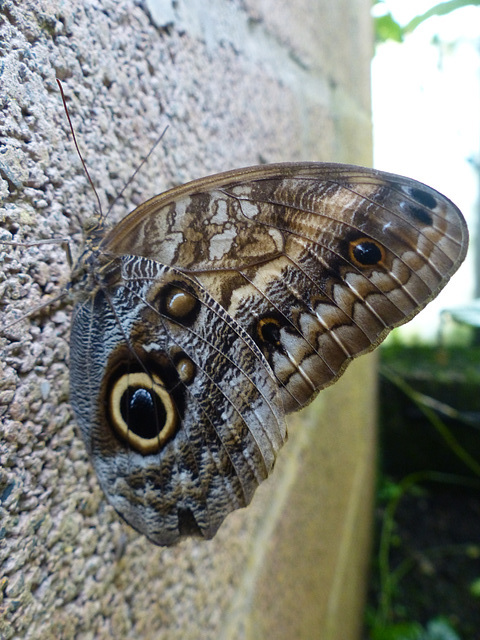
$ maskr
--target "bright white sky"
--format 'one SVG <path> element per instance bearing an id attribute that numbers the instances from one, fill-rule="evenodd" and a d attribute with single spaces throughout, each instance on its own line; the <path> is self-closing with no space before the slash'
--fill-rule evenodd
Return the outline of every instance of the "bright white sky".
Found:
<path id="1" fill-rule="evenodd" d="M 421 25 L 400 44 L 391 42 L 378 46 L 372 65 L 372 90 L 374 133 L 374 160 L 377 168 L 419 179 L 444 193 L 458 205 L 468 220 L 471 236 L 475 231 L 474 209 L 479 196 L 479 176 L 470 161 L 480 162 L 480 7 L 465 7 L 443 17 L 433 17 Z M 471 260 L 467 265 L 462 267 L 442 294 L 403 330 L 427 337 L 437 332 L 439 310 L 468 302 L 472 295 L 473 285 L 473 264 Z M 403 25 L 438 3 L 433 0 L 386 0 L 385 4 L 396 20 Z M 439 44 L 431 43 L 434 37 L 440 40 Z"/>

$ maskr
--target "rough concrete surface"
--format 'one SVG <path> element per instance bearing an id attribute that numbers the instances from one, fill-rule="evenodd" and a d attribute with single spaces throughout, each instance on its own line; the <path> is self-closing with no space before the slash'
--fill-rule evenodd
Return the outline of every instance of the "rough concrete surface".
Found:
<path id="1" fill-rule="evenodd" d="M 371 163 L 369 86 L 370 4 L 367 0 L 289 0 L 177 0 L 88 0 L 0 0 L 0 239 L 24 244 L 0 248 L 1 327 L 0 400 L 0 638 L 64 639 L 143 638 L 358 638 L 368 544 L 371 486 L 373 381 L 368 382 L 369 361 L 346 373 L 346 380 L 323 394 L 304 419 L 309 427 L 295 426 L 272 477 L 260 488 L 251 507 L 231 515 L 211 542 L 186 541 L 170 549 L 156 548 L 121 522 L 104 499 L 75 428 L 68 402 L 68 346 L 70 307 L 68 300 L 51 304 L 25 320 L 21 315 L 58 296 L 70 276 L 67 255 L 61 245 L 29 242 L 67 239 L 75 257 L 80 247 L 83 221 L 95 214 L 96 201 L 72 143 L 55 78 L 62 79 L 75 132 L 103 207 L 113 222 L 147 198 L 185 180 L 259 162 L 326 160 Z M 169 128 L 157 149 L 117 202 L 118 194 L 167 124 Z M 358 399 L 362 421 L 342 413 L 343 393 Z M 356 546 L 351 544 L 351 531 L 358 533 Z"/>

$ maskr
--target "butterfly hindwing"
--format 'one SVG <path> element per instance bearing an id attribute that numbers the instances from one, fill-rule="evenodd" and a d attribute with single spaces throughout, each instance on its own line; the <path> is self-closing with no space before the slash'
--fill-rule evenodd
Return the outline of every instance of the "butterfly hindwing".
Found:
<path id="1" fill-rule="evenodd" d="M 117 276 L 115 285 L 98 290 L 96 296 L 77 307 L 72 326 L 71 353 L 71 402 L 102 487 L 113 506 L 131 524 L 158 544 L 172 544 L 182 535 L 197 534 L 210 539 L 229 511 L 248 505 L 257 485 L 268 476 L 286 434 L 277 385 L 267 363 L 253 340 L 208 294 L 197 282 L 178 271 L 145 258 L 123 256 L 117 260 Z"/>

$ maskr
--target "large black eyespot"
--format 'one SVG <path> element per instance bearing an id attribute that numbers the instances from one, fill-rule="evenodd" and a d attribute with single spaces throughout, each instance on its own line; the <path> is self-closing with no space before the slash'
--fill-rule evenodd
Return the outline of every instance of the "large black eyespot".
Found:
<path id="1" fill-rule="evenodd" d="M 110 366 L 110 374 L 102 386 L 104 391 L 100 405 L 105 408 L 104 416 L 113 433 L 120 440 L 127 443 L 131 449 L 145 455 L 159 452 L 175 435 L 181 427 L 185 412 L 186 400 L 186 386 L 194 382 L 197 372 L 196 366 L 186 353 L 181 350 L 168 354 L 162 351 L 152 351 L 147 357 L 140 352 L 134 355 L 130 348 L 121 345 L 113 356 Z"/>
<path id="2" fill-rule="evenodd" d="M 125 423 L 129 425 L 131 430 L 137 435 L 143 439 L 157 438 L 165 425 L 166 415 L 164 404 L 158 401 L 156 393 L 153 390 L 142 387 L 137 387 L 130 385 L 123 394 L 120 401 L 120 413 Z"/>
<path id="3" fill-rule="evenodd" d="M 117 434 L 135 450 L 145 455 L 156 453 L 173 437 L 179 427 L 180 419 L 174 397 L 167 389 L 163 381 L 155 374 L 148 374 L 142 370 L 134 373 L 125 373 L 116 379 L 111 389 L 108 399 L 108 412 L 111 424 Z"/>
<path id="4" fill-rule="evenodd" d="M 351 261 L 357 266 L 361 267 L 377 265 L 385 260 L 385 251 L 382 245 L 371 239 L 367 238 L 361 238 L 350 242 L 349 251 Z"/>

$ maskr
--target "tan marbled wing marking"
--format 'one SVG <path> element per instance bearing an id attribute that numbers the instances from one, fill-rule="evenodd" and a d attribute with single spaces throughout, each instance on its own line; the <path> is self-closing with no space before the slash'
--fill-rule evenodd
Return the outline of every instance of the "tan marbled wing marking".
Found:
<path id="1" fill-rule="evenodd" d="M 107 254 L 144 256 L 193 274 L 206 290 L 255 339 L 273 369 L 281 386 L 286 412 L 306 404 L 318 390 L 334 381 L 352 358 L 376 346 L 391 328 L 407 321 L 441 290 L 464 258 L 467 247 L 467 229 L 459 210 L 446 198 L 427 186 L 406 178 L 362 168 L 335 164 L 306 163 L 252 167 L 204 178 L 166 192 L 139 206 L 107 235 L 101 247 Z"/>

